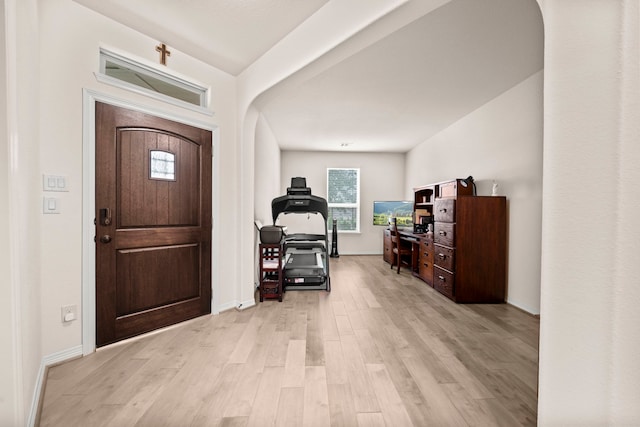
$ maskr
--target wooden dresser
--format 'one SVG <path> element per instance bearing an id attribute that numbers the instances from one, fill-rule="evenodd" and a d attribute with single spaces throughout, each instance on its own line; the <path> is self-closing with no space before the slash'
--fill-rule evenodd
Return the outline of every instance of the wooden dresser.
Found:
<path id="1" fill-rule="evenodd" d="M 469 186 L 462 192 L 459 179 L 440 186 L 434 205 L 434 275 L 433 288 L 459 303 L 504 303 L 506 291 L 506 198 L 499 196 L 479 196 L 467 195 Z"/>

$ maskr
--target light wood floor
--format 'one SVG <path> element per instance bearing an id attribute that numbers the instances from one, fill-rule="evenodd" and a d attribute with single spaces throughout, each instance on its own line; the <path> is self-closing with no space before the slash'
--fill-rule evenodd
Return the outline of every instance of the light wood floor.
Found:
<path id="1" fill-rule="evenodd" d="M 282 302 L 266 301 L 243 311 L 232 310 L 213 316 L 206 316 L 160 332 L 100 350 L 91 355 L 49 369 L 40 418 L 41 426 L 316 426 L 532 426 L 536 424 L 539 320 L 508 305 L 456 305 L 402 269 L 400 276 L 377 256 L 344 256 L 331 260 L 332 291 L 289 291 Z"/>

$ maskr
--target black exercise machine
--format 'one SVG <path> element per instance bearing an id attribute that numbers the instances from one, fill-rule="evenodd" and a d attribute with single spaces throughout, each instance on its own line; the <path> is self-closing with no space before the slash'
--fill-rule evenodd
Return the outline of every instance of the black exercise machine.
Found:
<path id="1" fill-rule="evenodd" d="M 287 187 L 287 194 L 273 199 L 272 204 L 273 221 L 275 225 L 280 214 L 317 214 L 322 216 L 324 224 L 324 234 L 312 234 L 300 233 L 288 234 L 284 236 L 284 250 L 285 262 L 283 272 L 283 283 L 285 290 L 323 290 L 330 291 L 329 263 L 327 254 L 328 242 L 328 232 L 327 228 L 328 206 L 325 199 L 311 194 L 311 189 L 306 186 L 306 178 L 296 177 L 291 179 L 291 187 Z"/>

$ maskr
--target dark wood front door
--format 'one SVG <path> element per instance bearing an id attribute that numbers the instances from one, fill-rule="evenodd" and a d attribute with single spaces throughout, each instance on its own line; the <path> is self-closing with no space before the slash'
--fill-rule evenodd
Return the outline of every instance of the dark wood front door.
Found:
<path id="1" fill-rule="evenodd" d="M 100 346 L 212 312 L 211 311 L 211 132 L 168 120 L 102 103 L 96 103 L 96 331 L 96 344 Z"/>

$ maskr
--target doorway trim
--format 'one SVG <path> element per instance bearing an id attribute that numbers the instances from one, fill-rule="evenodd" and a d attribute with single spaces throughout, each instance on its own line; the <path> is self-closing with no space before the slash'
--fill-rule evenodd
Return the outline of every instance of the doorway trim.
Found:
<path id="1" fill-rule="evenodd" d="M 94 221 L 95 211 L 95 105 L 97 101 L 137 111 L 211 131 L 212 135 L 212 217 L 212 235 L 211 266 L 212 270 L 211 279 L 212 295 L 211 314 L 219 314 L 219 271 L 217 263 L 219 252 L 219 245 L 215 237 L 219 235 L 219 223 L 215 220 L 219 214 L 219 179 L 218 175 L 219 167 L 219 130 L 217 126 L 209 123 L 179 116 L 165 111 L 129 101 L 89 89 L 83 88 L 83 131 L 82 144 L 83 148 L 82 205 L 82 349 L 83 356 L 94 352 L 96 348 L 96 305 L 95 280 L 96 268 L 94 235 L 95 231 Z"/>

